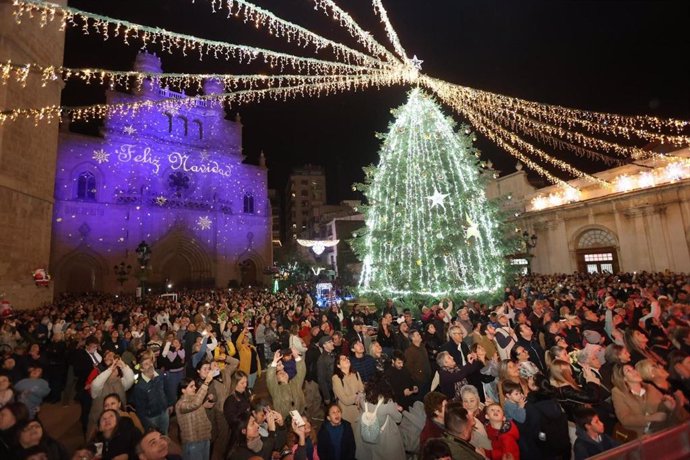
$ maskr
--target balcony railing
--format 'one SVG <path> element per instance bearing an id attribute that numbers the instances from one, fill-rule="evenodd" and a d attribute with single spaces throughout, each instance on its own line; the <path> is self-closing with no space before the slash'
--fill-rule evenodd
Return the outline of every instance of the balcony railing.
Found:
<path id="1" fill-rule="evenodd" d="M 590 458 L 589 460 L 647 460 L 677 460 L 690 458 L 690 421 L 677 426 L 651 435 L 646 435 L 622 445 L 616 448 Z"/>

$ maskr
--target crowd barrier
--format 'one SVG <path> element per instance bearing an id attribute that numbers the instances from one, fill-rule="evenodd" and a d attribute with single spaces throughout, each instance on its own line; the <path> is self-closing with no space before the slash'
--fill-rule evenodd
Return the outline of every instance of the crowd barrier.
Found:
<path id="1" fill-rule="evenodd" d="M 590 460 L 671 460 L 690 459 L 690 421 L 677 426 L 660 432 L 645 436 L 598 455 L 590 458 Z"/>

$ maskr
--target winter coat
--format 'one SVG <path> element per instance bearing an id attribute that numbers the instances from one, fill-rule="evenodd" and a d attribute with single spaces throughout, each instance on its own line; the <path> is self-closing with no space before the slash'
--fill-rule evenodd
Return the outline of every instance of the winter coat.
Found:
<path id="1" fill-rule="evenodd" d="M 356 447 L 353 429 L 350 423 L 344 419 L 341 422 L 343 429 L 340 445 L 334 446 L 327 426 L 331 423 L 326 421 L 322 424 L 317 436 L 317 450 L 320 460 L 333 460 L 337 458 L 333 453 L 338 446 L 340 451 L 339 460 L 355 460 Z"/>
<path id="2" fill-rule="evenodd" d="M 605 433 L 600 436 L 600 441 L 598 442 L 593 439 L 587 434 L 585 430 L 578 426 L 576 429 L 577 438 L 574 444 L 574 460 L 584 460 L 613 448 L 619 445 L 618 442 Z"/>
<path id="3" fill-rule="evenodd" d="M 150 380 L 146 381 L 143 375 L 140 375 L 133 389 L 133 401 L 135 405 L 137 414 L 142 417 L 149 418 L 155 417 L 166 411 L 168 407 L 164 384 L 164 377 L 154 373 L 154 377 Z"/>
<path id="4" fill-rule="evenodd" d="M 519 433 L 516 425 L 510 421 L 506 421 L 500 429 L 496 429 L 489 424 L 486 427 L 486 432 L 492 446 L 491 453 L 491 460 L 502 460 L 504 454 L 511 454 L 514 460 L 520 460 L 520 450 L 518 445 Z"/>
<path id="5" fill-rule="evenodd" d="M 405 458 L 405 450 L 401 434 L 398 425 L 402 420 L 402 413 L 398 411 L 395 403 L 392 400 L 380 405 L 376 413 L 378 422 L 381 428 L 377 444 L 372 444 L 362 441 L 357 446 L 357 460 L 382 460 L 401 459 Z M 368 410 L 373 410 L 374 404 L 368 403 Z"/>
<path id="6" fill-rule="evenodd" d="M 257 378 L 261 376 L 261 365 L 258 353 L 253 345 L 248 344 L 244 344 L 245 335 L 243 330 L 236 340 L 236 348 L 238 352 L 239 364 L 239 369 L 249 375 L 251 374 L 252 362 L 252 356 L 255 356 L 255 361 Z"/>
<path id="7" fill-rule="evenodd" d="M 305 378 L 306 370 L 305 361 L 302 359 L 297 362 L 297 375 L 293 378 L 289 380 L 287 384 L 279 384 L 276 375 L 276 368 L 272 366 L 269 367 L 266 376 L 267 386 L 273 402 L 273 408 L 285 418 L 291 410 L 298 410 L 301 414 L 306 406 L 304 393 L 302 387 Z"/>
<path id="8" fill-rule="evenodd" d="M 412 344 L 405 350 L 405 356 L 406 360 L 405 367 L 409 371 L 412 378 L 420 388 L 425 387 L 431 380 L 432 376 L 430 362 L 426 350 L 423 346 L 423 344 L 419 347 Z"/>
<path id="9" fill-rule="evenodd" d="M 342 418 L 354 425 L 358 422 L 360 411 L 357 398 L 357 393 L 364 393 L 364 386 L 362 380 L 355 371 L 346 375 L 342 381 L 338 375 L 333 375 L 332 378 L 334 394 L 338 401 L 338 404 L 342 412 Z"/>

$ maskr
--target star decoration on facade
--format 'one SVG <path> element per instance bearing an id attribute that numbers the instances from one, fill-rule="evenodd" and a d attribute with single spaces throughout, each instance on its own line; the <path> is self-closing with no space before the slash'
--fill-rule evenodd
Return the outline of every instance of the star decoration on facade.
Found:
<path id="1" fill-rule="evenodd" d="M 469 216 L 467 216 L 466 219 L 468 226 L 466 230 L 466 239 L 473 237 L 476 239 L 479 239 L 481 235 L 480 236 L 478 225 L 474 222 L 471 220 Z"/>
<path id="2" fill-rule="evenodd" d="M 206 161 L 209 159 L 210 155 L 207 150 L 202 150 L 200 154 L 201 159 L 202 161 Z"/>
<path id="3" fill-rule="evenodd" d="M 93 153 L 92 159 L 96 161 L 99 164 L 101 164 L 109 162 L 109 155 L 111 155 L 107 153 L 102 149 L 98 149 L 100 150 L 95 150 Z"/>
<path id="4" fill-rule="evenodd" d="M 199 217 L 199 218 L 197 222 L 197 226 L 202 230 L 209 230 L 211 227 L 212 223 L 211 219 L 207 216 Z"/>
<path id="5" fill-rule="evenodd" d="M 449 195 L 440 193 L 437 189 L 434 193 L 432 196 L 427 197 L 427 199 L 431 200 L 431 208 L 433 208 L 437 206 L 440 206 L 445 209 L 444 199 Z"/>
<path id="6" fill-rule="evenodd" d="M 167 198 L 163 196 L 159 196 L 155 198 L 155 201 L 156 205 L 160 206 L 164 206 L 166 204 L 167 200 Z"/>
<path id="7" fill-rule="evenodd" d="M 132 126 L 134 125 L 131 125 L 124 127 L 123 131 L 127 134 L 131 136 L 131 135 L 135 134 L 137 130 Z"/>
<path id="8" fill-rule="evenodd" d="M 415 69 L 420 70 L 421 70 L 422 66 L 422 65 L 424 61 L 420 59 L 415 55 L 414 55 L 410 62 Z"/>

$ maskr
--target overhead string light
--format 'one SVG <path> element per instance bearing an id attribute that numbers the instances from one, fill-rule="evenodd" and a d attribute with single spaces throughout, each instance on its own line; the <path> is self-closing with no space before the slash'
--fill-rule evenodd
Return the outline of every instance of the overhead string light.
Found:
<path id="1" fill-rule="evenodd" d="M 396 62 L 387 63 L 342 44 L 323 37 L 305 28 L 283 19 L 269 11 L 244 0 L 211 0 L 211 8 L 214 13 L 226 8 L 228 18 L 241 16 L 246 24 L 252 24 L 257 28 L 264 26 L 272 36 L 284 38 L 289 43 L 295 42 L 299 46 L 305 48 L 310 45 L 314 47 L 316 52 L 329 48 L 333 51 L 336 58 L 349 64 L 353 63 L 380 68 L 389 68 L 400 64 Z"/>
<path id="2" fill-rule="evenodd" d="M 74 121 L 88 121 L 115 115 L 122 116 L 126 115 L 133 116 L 142 111 L 155 109 L 163 111 L 170 110 L 187 109 L 199 106 L 218 105 L 226 103 L 240 105 L 251 103 L 257 103 L 267 99 L 278 100 L 285 100 L 298 97 L 318 97 L 339 92 L 362 90 L 373 86 L 378 87 L 387 86 L 399 83 L 397 80 L 384 78 L 374 81 L 366 76 L 342 76 L 335 81 L 327 81 L 319 83 L 307 83 L 291 86 L 236 91 L 228 93 L 205 95 L 183 98 L 175 97 L 156 100 L 150 99 L 127 103 L 102 104 L 74 107 L 51 106 L 40 108 L 23 109 L 23 108 L 0 112 L 0 124 L 6 121 L 12 121 L 22 118 L 33 119 L 35 125 L 42 121 L 58 121 L 64 116 L 68 116 Z"/>
<path id="3" fill-rule="evenodd" d="M 387 12 L 382 4 L 381 0 L 372 0 L 374 11 L 380 18 L 380 19 L 383 24 L 389 40 L 398 56 L 405 61 L 408 61 L 407 54 L 400 41 L 398 36 L 389 19 Z"/>
<path id="4" fill-rule="evenodd" d="M 44 87 L 48 82 L 60 79 L 65 81 L 76 80 L 89 84 L 112 85 L 120 86 L 127 90 L 132 89 L 139 90 L 146 84 L 150 87 L 173 87 L 190 89 L 199 91 L 203 89 L 203 83 L 207 80 L 214 80 L 222 83 L 227 91 L 242 89 L 259 89 L 263 87 L 279 87 L 296 84 L 337 82 L 351 75 L 305 75 L 299 74 L 265 75 L 256 74 L 240 75 L 207 73 L 203 74 L 183 73 L 161 73 L 129 70 L 122 71 L 99 68 L 73 68 L 57 66 L 44 66 L 33 63 L 27 64 L 19 64 L 8 61 L 0 64 L 0 83 L 5 84 L 11 80 L 19 83 L 22 87 L 26 86 L 29 76 L 35 73 Z M 397 78 L 400 83 L 404 83 L 402 74 L 380 71 L 372 72 L 360 76 L 374 85 L 380 82 L 385 85 Z"/>
<path id="5" fill-rule="evenodd" d="M 198 52 L 200 61 L 205 56 L 211 56 L 217 59 L 222 58 L 248 64 L 262 56 L 265 63 L 272 68 L 277 68 L 282 72 L 286 66 L 290 67 L 299 72 L 314 73 L 347 73 L 352 74 L 363 73 L 377 67 L 327 61 L 288 54 L 251 46 L 231 44 L 225 42 L 205 39 L 189 35 L 172 32 L 160 28 L 147 26 L 92 13 L 67 6 L 36 0 L 14 0 L 16 21 L 20 23 L 22 18 L 26 16 L 33 18 L 36 13 L 40 16 L 40 23 L 42 27 L 53 21 L 60 21 L 61 29 L 69 25 L 82 29 L 83 34 L 88 34 L 92 31 L 98 33 L 106 40 L 112 37 L 121 37 L 126 45 L 134 38 L 138 38 L 146 45 L 159 45 L 164 52 L 171 53 L 175 50 L 180 50 L 185 57 L 190 50 Z"/>
<path id="6" fill-rule="evenodd" d="M 443 100 L 470 120 L 475 128 L 481 131 L 494 142 L 501 140 L 533 155 L 576 177 L 585 179 L 591 182 L 609 188 L 611 184 L 576 168 L 564 161 L 555 158 L 526 141 L 514 133 L 504 128 L 489 118 L 481 114 L 476 104 L 466 101 L 457 101 L 457 90 L 447 83 L 427 78 L 421 79 Z"/>
<path id="7" fill-rule="evenodd" d="M 314 0 L 314 9 L 323 11 L 326 15 L 339 22 L 340 26 L 346 29 L 355 40 L 363 46 L 371 53 L 375 55 L 385 57 L 387 61 L 394 62 L 405 63 L 394 55 L 385 47 L 373 38 L 371 33 L 361 28 L 353 18 L 332 0 Z"/>

